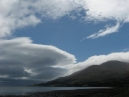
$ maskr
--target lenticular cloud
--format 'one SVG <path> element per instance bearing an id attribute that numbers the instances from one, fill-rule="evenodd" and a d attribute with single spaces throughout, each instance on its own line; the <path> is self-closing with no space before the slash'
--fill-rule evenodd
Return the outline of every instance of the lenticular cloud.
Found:
<path id="1" fill-rule="evenodd" d="M 93 38 L 103 36 L 116 32 L 120 27 L 120 23 L 125 23 L 129 22 L 129 0 L 86 0 L 0 0 L 0 37 L 4 37 L 8 35 L 11 35 L 14 30 L 28 26 L 34 26 L 42 22 L 45 18 L 56 19 L 60 18 L 67 15 L 68 16 L 69 16 L 74 12 L 79 12 L 84 11 L 85 14 L 82 15 L 82 18 L 84 18 L 84 21 L 95 21 L 104 22 L 110 20 L 116 21 L 116 25 L 102 31 L 103 30 L 98 31 L 100 32 L 96 34 L 99 36 L 91 37 L 90 36 L 87 38 Z M 115 27 L 117 29 L 113 30 L 115 29 L 111 29 Z M 38 17 L 37 15 L 38 13 Z"/>

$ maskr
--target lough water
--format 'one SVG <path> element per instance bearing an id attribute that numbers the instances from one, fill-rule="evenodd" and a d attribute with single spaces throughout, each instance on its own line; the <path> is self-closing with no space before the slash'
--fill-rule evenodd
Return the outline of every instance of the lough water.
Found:
<path id="1" fill-rule="evenodd" d="M 36 92 L 44 92 L 58 90 L 69 90 L 84 89 L 108 89 L 111 87 L 0 87 L 0 95 L 22 95 L 27 93 Z"/>

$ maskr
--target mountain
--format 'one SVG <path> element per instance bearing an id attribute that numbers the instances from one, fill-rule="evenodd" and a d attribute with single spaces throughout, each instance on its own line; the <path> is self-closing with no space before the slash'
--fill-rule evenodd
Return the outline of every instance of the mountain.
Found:
<path id="1" fill-rule="evenodd" d="M 70 75 L 65 77 L 61 77 L 57 79 L 44 83 L 38 84 L 38 86 L 107 86 L 105 85 L 109 86 L 118 85 L 122 83 L 124 83 L 124 84 L 129 81 L 129 63 L 117 61 L 109 61 L 104 63 L 103 63 L 99 65 L 93 65 L 85 69 L 74 73 Z M 124 80 L 125 82 L 122 81 Z"/>

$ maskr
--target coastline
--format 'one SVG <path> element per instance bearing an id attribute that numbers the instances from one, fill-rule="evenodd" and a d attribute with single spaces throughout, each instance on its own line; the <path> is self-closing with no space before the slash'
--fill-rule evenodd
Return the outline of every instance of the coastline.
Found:
<path id="1" fill-rule="evenodd" d="M 35 92 L 27 93 L 23 95 L 0 95 L 0 97 L 129 97 L 129 87 L 114 87 L 116 88 L 108 89 L 85 89 L 69 90 L 58 90 L 46 92 Z"/>
<path id="2" fill-rule="evenodd" d="M 113 97 L 112 94 L 113 96 L 112 90 L 114 89 L 80 89 L 76 90 L 58 90 L 46 92 L 41 92 L 31 93 L 27 93 L 24 95 L 0 95 L 0 97 Z"/>

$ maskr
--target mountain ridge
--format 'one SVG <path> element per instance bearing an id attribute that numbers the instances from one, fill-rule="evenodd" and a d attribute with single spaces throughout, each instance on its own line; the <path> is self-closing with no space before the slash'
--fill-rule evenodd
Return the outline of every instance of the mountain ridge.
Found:
<path id="1" fill-rule="evenodd" d="M 107 80 L 116 79 L 118 80 L 119 79 L 125 78 L 129 76 L 129 63 L 113 60 L 112 61 L 108 61 L 103 63 L 99 65 L 93 65 L 86 68 L 80 71 L 79 71 L 67 76 L 58 78 L 54 80 L 50 81 L 49 81 L 45 83 L 38 84 L 38 86 L 84 86 L 89 84 L 87 83 L 96 82 L 102 82 Z"/>

